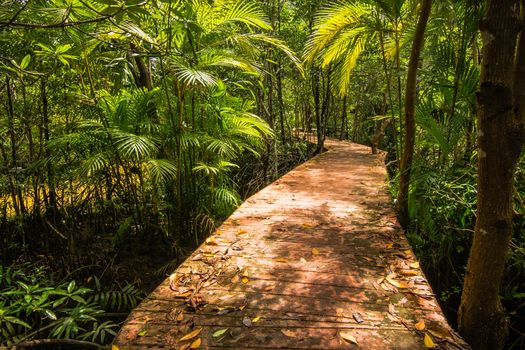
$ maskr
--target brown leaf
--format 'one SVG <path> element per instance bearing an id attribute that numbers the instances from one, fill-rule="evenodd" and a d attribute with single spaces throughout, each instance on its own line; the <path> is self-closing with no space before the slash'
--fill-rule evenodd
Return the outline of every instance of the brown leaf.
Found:
<path id="1" fill-rule="evenodd" d="M 407 289 L 411 287 L 407 284 L 403 282 L 395 280 L 391 278 L 387 277 L 386 280 L 392 285 L 398 288 L 403 289 Z"/>
<path id="2" fill-rule="evenodd" d="M 292 331 L 288 329 L 281 329 L 281 331 L 285 336 L 290 337 L 296 337 L 296 336 L 293 331 Z"/>
<path id="3" fill-rule="evenodd" d="M 320 253 L 319 249 L 315 248 L 312 248 L 312 254 L 316 256 L 320 254 Z"/>
<path id="4" fill-rule="evenodd" d="M 415 329 L 420 331 L 424 330 L 426 326 L 424 320 L 420 320 L 419 322 L 415 324 Z"/>
<path id="5" fill-rule="evenodd" d="M 452 338 L 452 336 L 451 332 L 447 329 L 436 324 L 427 327 L 429 333 L 436 337 L 443 339 Z"/>
<path id="6" fill-rule="evenodd" d="M 231 283 L 234 284 L 238 283 L 240 278 L 238 275 L 234 275 L 231 279 Z"/>
<path id="7" fill-rule="evenodd" d="M 248 233 L 248 231 L 244 229 L 239 229 L 237 233 L 237 235 L 242 235 Z"/>
<path id="8" fill-rule="evenodd" d="M 340 331 L 339 333 L 340 337 L 346 341 L 356 345 L 358 345 L 358 343 L 355 337 L 352 335 L 350 331 Z"/>
<path id="9" fill-rule="evenodd" d="M 182 311 L 177 315 L 176 320 L 176 321 L 180 322 L 184 320 L 184 312 Z"/>
<path id="10" fill-rule="evenodd" d="M 408 276 L 415 276 L 419 274 L 420 273 L 416 270 L 402 270 L 399 272 L 403 275 Z"/>
<path id="11" fill-rule="evenodd" d="M 181 341 L 191 340 L 190 339 L 194 338 L 200 334 L 202 330 L 202 327 L 199 327 L 188 333 L 179 339 L 179 343 Z"/>
<path id="12" fill-rule="evenodd" d="M 288 260 L 284 258 L 276 258 L 275 261 L 277 262 L 284 263 L 288 263 Z"/>
<path id="13" fill-rule="evenodd" d="M 266 287 L 265 286 L 264 291 L 270 292 L 268 291 L 272 291 L 275 287 L 276 286 L 270 286 L 272 285 Z"/>
<path id="14" fill-rule="evenodd" d="M 182 345 L 177 349 L 180 350 L 186 350 L 190 349 L 191 343 L 187 343 Z"/>
<path id="15" fill-rule="evenodd" d="M 396 312 L 395 307 L 391 302 L 388 306 L 388 312 L 393 315 L 395 315 Z"/>
<path id="16" fill-rule="evenodd" d="M 352 312 L 352 316 L 357 323 L 363 323 L 364 321 L 363 317 L 362 316 L 359 312 Z"/>

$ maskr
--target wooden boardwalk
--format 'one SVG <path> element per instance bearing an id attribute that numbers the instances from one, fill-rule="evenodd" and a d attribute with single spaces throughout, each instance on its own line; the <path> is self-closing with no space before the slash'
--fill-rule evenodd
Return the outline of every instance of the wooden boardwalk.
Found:
<path id="1" fill-rule="evenodd" d="M 456 349 L 467 347 L 450 329 L 406 239 L 396 220 L 386 188 L 386 173 L 381 155 L 372 155 L 368 147 L 349 143 L 327 140 L 328 151 L 303 164 L 251 197 L 167 279 L 132 312 L 115 341 L 114 349 L 324 349 L 423 349 L 429 347 Z"/>

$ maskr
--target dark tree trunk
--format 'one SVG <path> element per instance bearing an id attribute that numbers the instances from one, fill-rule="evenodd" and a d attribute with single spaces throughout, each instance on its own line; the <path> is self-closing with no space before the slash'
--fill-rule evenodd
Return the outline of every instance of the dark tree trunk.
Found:
<path id="1" fill-rule="evenodd" d="M 343 99 L 341 117 L 341 130 L 339 139 L 342 140 L 345 138 L 346 138 L 346 134 L 347 114 L 347 96 L 344 96 Z"/>
<path id="2" fill-rule="evenodd" d="M 415 129 L 415 123 L 416 85 L 417 71 L 420 54 L 422 50 L 424 42 L 424 35 L 431 8 L 432 0 L 422 0 L 420 16 L 417 25 L 408 66 L 405 102 L 405 123 L 404 127 L 405 131 L 404 144 L 400 169 L 400 179 L 397 208 L 400 223 L 404 228 L 409 224 L 408 202 L 408 195 L 411 171 L 412 160 L 414 151 Z"/>
<path id="3" fill-rule="evenodd" d="M 525 72 L 525 35 L 522 34 L 517 45 L 517 40 L 519 29 L 519 0 L 493 0 L 489 2 L 487 15 L 480 23 L 484 45 L 477 112 L 478 134 L 477 217 L 473 242 L 467 267 L 458 318 L 460 332 L 464 338 L 476 350 L 502 349 L 508 334 L 507 321 L 499 298 L 500 286 L 512 231 L 512 200 L 514 173 L 524 141 L 524 122 L 525 116 L 523 104 L 525 90 L 523 76 Z"/>

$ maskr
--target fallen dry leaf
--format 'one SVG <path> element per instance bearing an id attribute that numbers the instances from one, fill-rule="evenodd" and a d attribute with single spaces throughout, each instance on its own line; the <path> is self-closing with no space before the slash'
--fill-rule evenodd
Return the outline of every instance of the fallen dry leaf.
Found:
<path id="1" fill-rule="evenodd" d="M 415 324 L 415 329 L 420 331 L 424 330 L 426 326 L 424 320 L 420 320 L 419 322 Z"/>
<path id="2" fill-rule="evenodd" d="M 237 233 L 237 235 L 242 235 L 248 233 L 248 231 L 244 229 L 239 229 Z"/>
<path id="3" fill-rule="evenodd" d="M 424 346 L 427 348 L 436 348 L 436 345 L 432 339 L 427 332 L 426 334 L 425 332 L 424 341 Z"/>
<path id="4" fill-rule="evenodd" d="M 176 318 L 176 321 L 180 322 L 183 321 L 184 317 L 184 312 L 182 311 L 179 313 L 178 314 Z"/>
<path id="5" fill-rule="evenodd" d="M 415 261 L 417 262 L 412 263 L 409 265 L 410 267 L 415 269 L 419 269 L 420 265 L 419 262 Z"/>
<path id="6" fill-rule="evenodd" d="M 188 333 L 179 339 L 179 342 L 189 340 L 194 338 L 200 334 L 202 330 L 202 327 L 199 327 Z"/>
<path id="7" fill-rule="evenodd" d="M 231 279 L 231 283 L 234 284 L 238 283 L 240 278 L 238 275 L 234 275 Z"/>
<path id="8" fill-rule="evenodd" d="M 214 237 L 212 236 L 210 237 L 208 237 L 205 242 L 207 243 L 205 244 L 213 245 L 217 245 L 217 243 Z"/>
<path id="9" fill-rule="evenodd" d="M 288 263 L 288 260 L 284 258 L 276 258 L 275 261 L 278 262 L 284 263 Z"/>
<path id="10" fill-rule="evenodd" d="M 358 343 L 355 337 L 348 331 L 340 331 L 339 333 L 340 337 L 346 341 L 356 345 L 358 345 Z"/>
<path id="11" fill-rule="evenodd" d="M 116 345 L 112 345 L 111 350 L 120 350 L 120 348 Z"/>
<path id="12" fill-rule="evenodd" d="M 313 255 L 319 255 L 320 253 L 319 249 L 315 248 L 311 248 L 313 249 L 311 250 Z"/>
<path id="13" fill-rule="evenodd" d="M 395 280 L 391 278 L 387 277 L 386 280 L 392 285 L 398 288 L 403 289 L 407 289 L 411 287 L 407 284 L 403 282 Z"/>
<path id="14" fill-rule="evenodd" d="M 198 338 L 192 342 L 190 346 L 190 349 L 196 349 L 200 347 L 201 343 L 202 343 L 201 338 Z"/>
<path id="15" fill-rule="evenodd" d="M 302 227 L 305 229 L 313 228 L 312 227 L 312 225 L 307 223 L 303 224 L 302 223 Z"/>
<path id="16" fill-rule="evenodd" d="M 243 276 L 241 281 L 242 281 L 243 284 L 247 284 L 249 282 L 249 278 L 245 276 Z"/>
<path id="17" fill-rule="evenodd" d="M 452 336 L 451 332 L 447 329 L 436 324 L 435 324 L 431 326 L 428 326 L 428 332 L 434 336 L 443 339 L 452 338 Z"/>
<path id="18" fill-rule="evenodd" d="M 257 316 L 251 319 L 252 324 L 253 323 L 254 323 L 258 322 L 261 318 L 261 316 Z"/>
<path id="19" fill-rule="evenodd" d="M 293 333 L 294 332 L 288 329 L 281 329 L 281 331 L 285 336 L 290 337 L 295 337 L 297 336 Z"/>
<path id="20" fill-rule="evenodd" d="M 182 345 L 177 349 L 180 350 L 186 350 L 190 349 L 191 343 L 187 343 Z"/>
<path id="21" fill-rule="evenodd" d="M 276 287 L 272 286 L 268 286 L 264 288 L 264 291 L 268 291 L 267 292 L 271 291 Z"/>
<path id="22" fill-rule="evenodd" d="M 243 325 L 247 327 L 251 327 L 252 326 L 252 322 L 250 318 L 248 317 L 244 317 L 242 321 Z"/>
<path id="23" fill-rule="evenodd" d="M 352 312 L 352 316 L 357 323 L 363 323 L 364 321 L 363 317 L 362 316 L 359 312 Z"/>
<path id="24" fill-rule="evenodd" d="M 301 257 L 300 260 L 301 263 L 307 263 L 306 259 L 305 259 Z"/>
<path id="25" fill-rule="evenodd" d="M 395 315 L 396 312 L 395 307 L 391 302 L 388 306 L 388 312 L 393 315 Z"/>

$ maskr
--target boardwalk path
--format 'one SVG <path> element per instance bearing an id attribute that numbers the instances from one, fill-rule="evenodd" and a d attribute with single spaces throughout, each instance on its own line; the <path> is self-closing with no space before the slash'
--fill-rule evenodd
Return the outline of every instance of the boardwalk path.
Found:
<path id="1" fill-rule="evenodd" d="M 330 150 L 301 165 L 247 200 L 236 212 L 131 314 L 114 343 L 121 349 L 186 349 L 190 348 L 271 349 L 423 349 L 425 336 L 441 347 L 455 348 L 457 339 L 451 332 L 440 309 L 396 220 L 386 190 L 386 174 L 381 156 L 371 155 L 369 147 L 328 140 L 327 145 Z"/>

